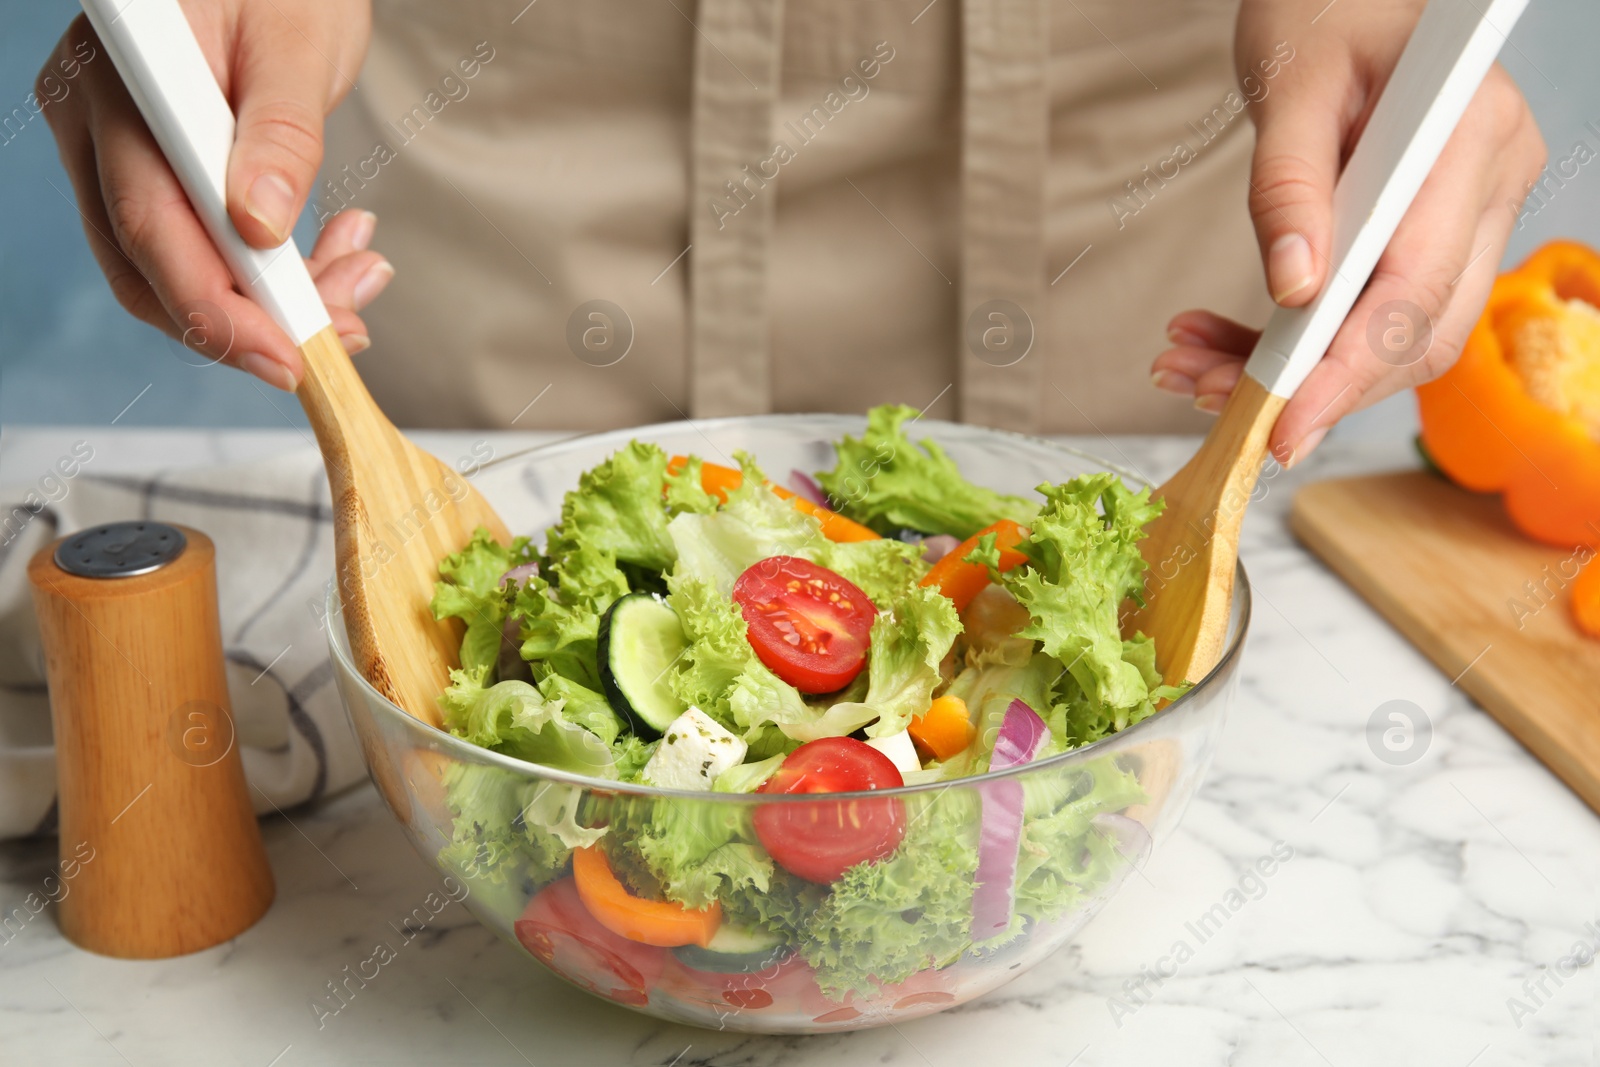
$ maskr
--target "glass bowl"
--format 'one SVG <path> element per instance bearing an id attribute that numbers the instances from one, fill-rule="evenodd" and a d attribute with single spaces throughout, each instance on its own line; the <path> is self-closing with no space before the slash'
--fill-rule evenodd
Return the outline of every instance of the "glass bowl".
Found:
<path id="1" fill-rule="evenodd" d="M 813 1033 L 884 1025 L 913 1019 L 980 997 L 1034 966 L 1073 937 L 1178 823 L 1209 764 L 1237 685 L 1237 672 L 1250 606 L 1248 583 L 1239 570 L 1225 655 L 1218 666 L 1179 700 L 1128 729 L 1093 744 L 1004 773 L 821 800 L 794 796 L 685 792 L 607 782 L 537 766 L 477 747 L 414 719 L 377 692 L 354 667 L 332 586 L 328 632 L 338 686 L 374 782 L 420 854 L 466 889 L 465 906 L 510 944 L 584 991 L 647 1014 L 696 1026 L 769 1033 Z M 759 888 L 741 899 L 782 936 L 734 955 L 658 947 L 624 939 L 592 919 L 576 891 L 568 847 L 548 829 L 560 825 L 568 842 L 619 834 L 607 847 L 626 850 L 666 825 L 704 838 L 708 870 L 754 864 Z M 480 472 L 477 482 L 514 530 L 539 534 L 559 517 L 561 496 L 591 467 L 633 438 L 725 463 L 736 449 L 748 449 L 774 478 L 833 467 L 832 440 L 862 431 L 864 419 L 844 416 L 767 416 L 676 423 L 577 437 L 541 448 Z M 811 886 L 770 865 L 751 827 L 758 808 L 778 804 L 838 804 L 852 797 L 859 803 L 900 805 L 908 831 L 898 850 L 868 870 L 857 868 L 835 887 Z M 924 419 L 912 436 L 937 440 L 972 481 L 1004 491 L 1024 494 L 1040 483 L 1115 467 L 1059 444 L 1014 434 Z M 972 929 L 981 812 L 1021 802 L 1022 828 L 1010 921 L 999 934 Z"/>

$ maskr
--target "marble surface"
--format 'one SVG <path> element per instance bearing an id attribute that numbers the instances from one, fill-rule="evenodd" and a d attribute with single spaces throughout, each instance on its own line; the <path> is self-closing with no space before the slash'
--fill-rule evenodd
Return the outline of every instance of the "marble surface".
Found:
<path id="1" fill-rule="evenodd" d="M 116 961 L 80 952 L 60 937 L 49 907 L 0 945 L 0 1064 L 269 1065 L 342 1064 L 733 1065 L 884 1064 L 943 1067 L 995 1060 L 1021 1065 L 1183 1064 L 1490 1067 L 1595 1063 L 1597 990 L 1592 957 L 1600 939 L 1600 822 L 1580 801 L 1357 598 L 1294 543 L 1283 522 L 1295 485 L 1321 476 L 1410 465 L 1414 458 L 1396 441 L 1363 444 L 1336 435 L 1302 469 L 1270 479 L 1247 520 L 1243 553 L 1257 593 L 1241 694 L 1213 768 L 1180 829 L 1073 944 L 1009 986 L 965 1007 L 896 1028 L 816 1038 L 757 1038 L 668 1025 L 597 1002 L 544 974 L 452 904 L 340 1013 L 319 1022 L 309 1003 L 344 966 L 366 958 L 396 922 L 438 886 L 369 785 L 262 825 L 278 883 L 278 899 L 263 921 L 229 945 L 158 963 Z M 305 446 L 295 432 L 112 431 L 94 430 L 101 454 L 130 469 L 180 466 Z M 0 844 L 0 911 L 45 888 L 56 864 L 53 841 Z M 0 439 L 0 482 L 28 478 L 76 438 L 72 429 L 7 430 Z M 1185 458 L 1192 441 L 1121 438 L 1074 442 L 1159 478 Z M 1375 710 L 1398 700 L 1420 727 L 1399 755 L 1368 737 Z M 1194 923 L 1233 892 L 1244 901 L 1204 940 Z M 420 434 L 425 446 L 449 453 L 468 437 Z M 537 438 L 497 435 L 501 455 Z M 1280 859 L 1267 878 L 1253 872 L 1275 848 Z"/>

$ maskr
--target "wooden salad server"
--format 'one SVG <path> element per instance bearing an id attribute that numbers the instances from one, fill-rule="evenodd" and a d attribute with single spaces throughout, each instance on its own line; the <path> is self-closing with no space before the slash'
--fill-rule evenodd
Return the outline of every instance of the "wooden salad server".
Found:
<path id="1" fill-rule="evenodd" d="M 479 525 L 504 542 L 510 539 L 506 525 L 464 476 L 407 440 L 377 407 L 346 353 L 292 238 L 272 250 L 251 249 L 238 234 L 226 211 L 225 182 L 235 120 L 177 0 L 83 0 L 83 7 L 139 109 L 242 291 L 263 307 L 300 347 L 306 369 L 297 393 L 316 436 L 326 468 L 333 505 L 338 581 L 345 625 L 356 664 L 375 688 L 411 715 L 436 726 L 441 722 L 436 701 L 458 659 L 460 627 L 456 620 L 435 621 L 429 605 L 441 557 L 463 548 Z"/>
<path id="2" fill-rule="evenodd" d="M 1242 520 L 1265 459 L 1270 432 L 1285 405 L 1327 350 L 1528 0 L 1431 0 L 1418 22 L 1336 186 L 1333 203 L 1334 229 L 1328 278 L 1320 294 L 1303 308 L 1276 308 L 1249 359 L 1240 380 L 1195 456 L 1155 492 L 1166 500 L 1166 511 L 1152 523 L 1141 550 L 1149 566 L 1147 606 L 1128 617 L 1125 633 L 1141 631 L 1153 638 L 1166 683 L 1199 682 L 1221 659 L 1227 635 Z"/>

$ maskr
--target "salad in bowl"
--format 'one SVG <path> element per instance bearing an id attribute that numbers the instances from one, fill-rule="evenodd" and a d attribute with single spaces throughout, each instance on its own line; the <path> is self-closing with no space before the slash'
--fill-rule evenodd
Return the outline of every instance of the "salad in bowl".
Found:
<path id="1" fill-rule="evenodd" d="M 914 410 L 883 406 L 832 442 L 832 466 L 775 478 L 756 454 L 716 444 L 727 425 L 595 442 L 543 539 L 497 543 L 484 533 L 442 560 L 433 613 L 462 621 L 460 664 L 438 702 L 447 736 L 398 712 L 360 679 L 335 635 L 340 681 L 374 778 L 425 854 L 469 886 L 468 907 L 568 981 L 626 1006 L 695 1024 L 767 1031 L 806 1031 L 874 1025 L 939 1010 L 989 990 L 1044 957 L 1083 923 L 1177 817 L 1207 763 L 1230 689 L 1249 592 L 1240 581 L 1228 652 L 1212 676 L 1181 687 L 1162 686 L 1151 641 L 1120 626 L 1145 589 L 1142 531 L 1162 505 L 1109 470 L 1090 470 L 1019 494 L 970 481 L 957 461 L 969 438 L 1007 436 L 956 426 L 913 442 Z M 1015 437 L 1021 469 L 1046 470 L 1058 447 Z M 796 424 L 776 435 L 793 447 Z"/>

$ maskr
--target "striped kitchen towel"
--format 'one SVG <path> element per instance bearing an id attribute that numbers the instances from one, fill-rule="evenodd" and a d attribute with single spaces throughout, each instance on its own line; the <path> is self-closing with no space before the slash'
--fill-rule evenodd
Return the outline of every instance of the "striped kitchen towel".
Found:
<path id="1" fill-rule="evenodd" d="M 216 544 L 220 617 L 230 693 L 243 764 L 257 813 L 267 813 L 344 789 L 365 777 L 364 764 L 334 686 L 324 627 L 324 599 L 334 568 L 334 542 L 326 480 L 317 453 L 304 449 L 255 463 L 195 469 L 155 476 L 111 476 L 80 472 L 58 500 L 25 499 L 23 493 L 0 493 L 4 529 L 0 531 L 0 838 L 52 832 L 55 824 L 55 769 L 42 658 L 26 572 L 29 559 L 56 536 L 99 523 L 137 518 L 183 524 L 205 531 Z"/>

